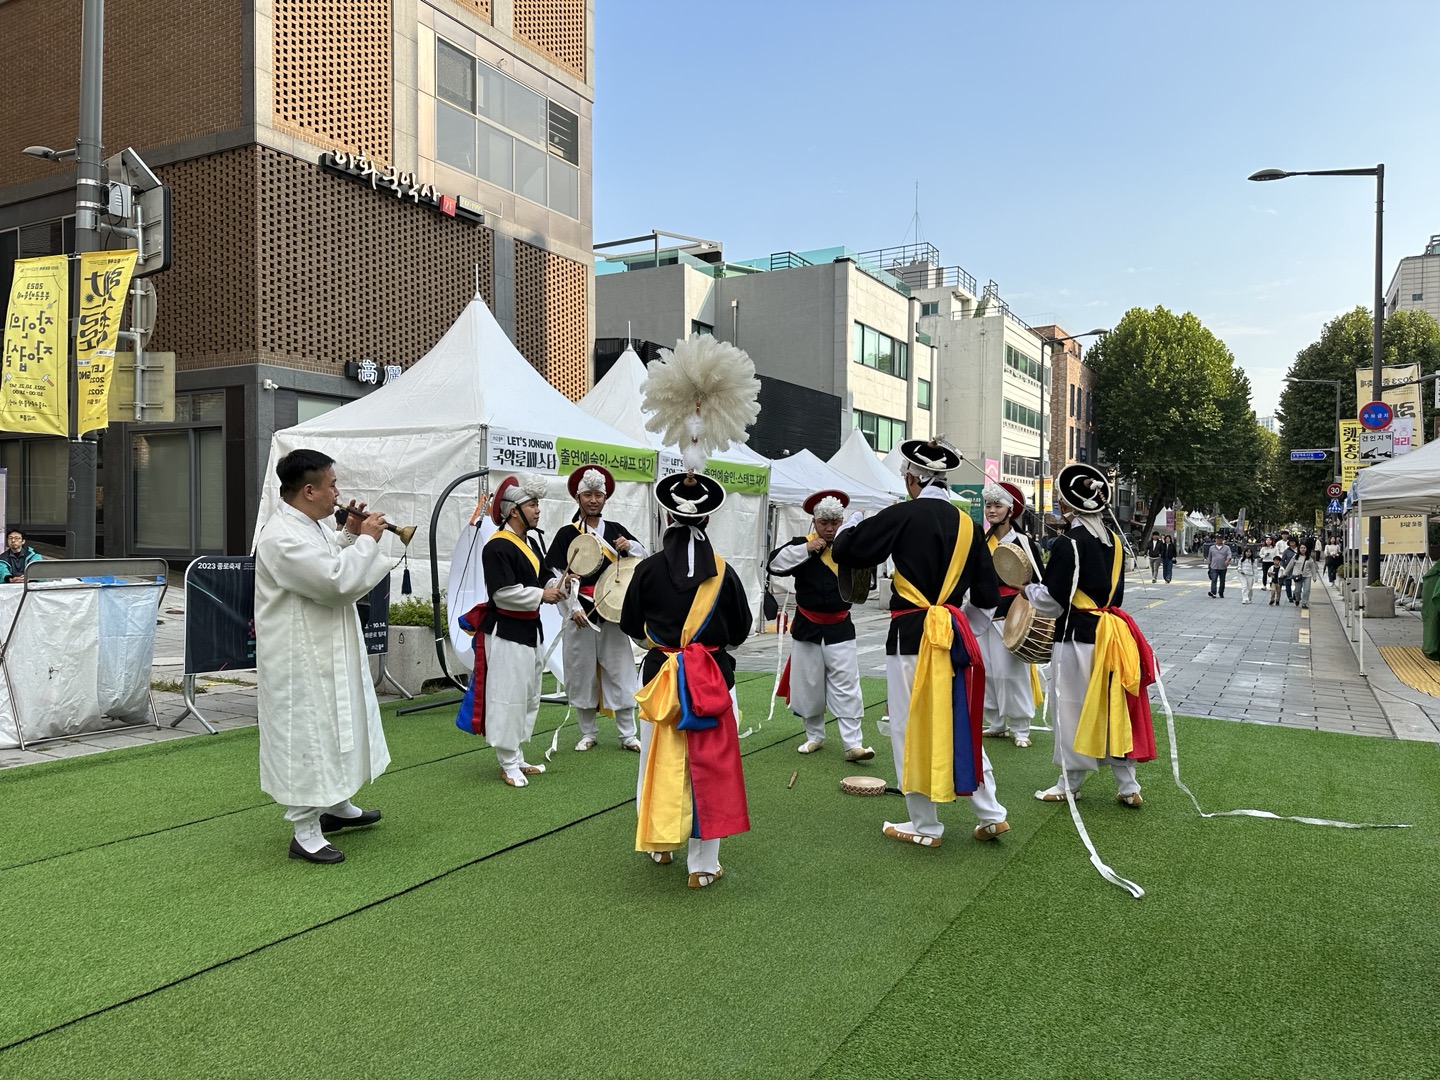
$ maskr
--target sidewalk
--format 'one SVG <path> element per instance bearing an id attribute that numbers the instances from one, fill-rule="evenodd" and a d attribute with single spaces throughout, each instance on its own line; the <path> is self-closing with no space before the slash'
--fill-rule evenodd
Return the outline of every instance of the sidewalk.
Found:
<path id="1" fill-rule="evenodd" d="M 1257 586 L 1253 606 L 1241 606 L 1238 577 L 1227 584 L 1226 598 L 1209 599 L 1207 577 L 1198 559 L 1183 558 L 1176 566 L 1173 584 L 1151 584 L 1140 569 L 1127 576 L 1125 603 L 1156 651 L 1169 700 L 1175 713 L 1382 737 L 1440 742 L 1440 700 L 1412 689 L 1396 678 L 1379 653 L 1378 645 L 1418 645 L 1422 634 L 1418 614 L 1402 610 L 1393 620 L 1364 620 L 1364 675 L 1360 671 L 1356 643 L 1346 629 L 1339 588 L 1317 584 L 1308 612 L 1286 603 L 1270 608 Z M 129 727 L 43 744 L 30 750 L 0 750 L 0 769 L 201 734 L 205 729 L 187 710 L 178 687 L 183 675 L 185 603 L 181 575 L 176 574 L 160 607 L 151 682 L 176 687 L 152 691 L 161 727 Z M 199 676 L 196 702 L 206 719 L 222 731 L 256 724 L 255 672 Z M 883 677 L 888 614 L 873 603 L 856 610 L 861 675 Z M 755 635 L 735 652 L 741 670 L 775 672 L 778 660 L 776 635 Z M 380 694 L 382 702 L 398 699 Z"/>

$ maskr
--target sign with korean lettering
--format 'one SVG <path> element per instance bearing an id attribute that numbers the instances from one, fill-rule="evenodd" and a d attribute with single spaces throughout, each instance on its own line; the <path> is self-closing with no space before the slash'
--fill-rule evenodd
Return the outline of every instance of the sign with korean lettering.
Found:
<path id="1" fill-rule="evenodd" d="M 1394 457 L 1394 437 L 1391 431 L 1362 430 L 1359 435 L 1359 457 L 1362 465 L 1369 465 L 1390 460 Z"/>
<path id="2" fill-rule="evenodd" d="M 1417 420 L 1421 415 L 1422 387 L 1411 382 L 1420 377 L 1419 364 L 1388 366 L 1381 369 L 1383 391 L 1378 396 L 1372 392 L 1373 377 L 1369 366 L 1356 370 L 1357 401 L 1363 403 L 1376 399 L 1392 407 L 1393 419 L 1404 419 Z M 1418 449 L 1424 439 L 1416 437 L 1411 449 Z M 1400 383 L 1411 383 L 1411 385 L 1396 386 Z"/>
<path id="3" fill-rule="evenodd" d="M 76 336 L 77 415 L 76 432 L 80 434 L 108 426 L 108 398 L 115 365 L 116 346 L 122 313 L 137 255 L 134 250 L 85 252 L 80 255 L 79 308 Z"/>
<path id="4" fill-rule="evenodd" d="M 1350 489 L 1361 466 L 1359 438 L 1362 428 L 1358 420 L 1342 419 L 1340 423 L 1340 449 L 1341 483 L 1346 491 Z"/>
<path id="5" fill-rule="evenodd" d="M 587 465 L 598 464 L 609 470 L 617 481 L 651 482 L 656 478 L 657 452 L 653 450 L 630 448 L 563 437 L 558 437 L 555 442 L 558 458 L 557 473 L 566 475 Z"/>
<path id="6" fill-rule="evenodd" d="M 558 455 L 556 445 L 556 437 L 491 427 L 488 431 L 488 467 L 494 471 L 529 472 L 553 475 L 558 471 Z"/>
<path id="7" fill-rule="evenodd" d="M 415 174 L 372 160 L 363 152 L 326 151 L 320 155 L 319 163 L 322 169 L 367 185 L 375 192 L 388 195 L 415 205 L 424 205 L 446 216 L 481 224 L 484 220 L 483 212 L 473 200 L 437 193 L 433 184 L 418 181 Z"/>
<path id="8" fill-rule="evenodd" d="M 16 261 L 5 323 L 3 364 L 0 368 L 0 430 L 69 437 L 68 368 L 68 325 L 69 313 L 67 256 L 58 255 Z"/>
<path id="9" fill-rule="evenodd" d="M 729 492 L 752 494 L 765 494 L 769 488 L 769 466 L 729 462 L 708 458 L 704 474 L 719 482 Z M 663 451 L 659 454 L 658 473 L 661 478 L 685 470 L 682 456 L 674 451 Z"/>

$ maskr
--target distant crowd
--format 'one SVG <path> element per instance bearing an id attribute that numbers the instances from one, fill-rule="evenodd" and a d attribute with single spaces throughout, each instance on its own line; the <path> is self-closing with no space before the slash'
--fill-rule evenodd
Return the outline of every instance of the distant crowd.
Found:
<path id="1" fill-rule="evenodd" d="M 1228 574 L 1233 568 L 1239 574 L 1243 604 L 1250 604 L 1257 579 L 1263 593 L 1268 593 L 1268 606 L 1278 606 L 1283 600 L 1301 608 L 1308 608 L 1312 583 L 1323 575 L 1333 584 L 1343 561 L 1339 534 L 1329 533 L 1321 536 L 1282 529 L 1278 534 L 1264 535 L 1235 531 L 1200 535 L 1191 551 L 1200 554 L 1208 570 L 1211 597 L 1224 598 Z M 1164 566 L 1166 582 L 1170 580 L 1169 566 L 1163 554 L 1167 549 L 1173 553 L 1174 539 L 1155 531 L 1147 548 L 1151 563 L 1152 582 L 1156 580 L 1157 568 Z"/>

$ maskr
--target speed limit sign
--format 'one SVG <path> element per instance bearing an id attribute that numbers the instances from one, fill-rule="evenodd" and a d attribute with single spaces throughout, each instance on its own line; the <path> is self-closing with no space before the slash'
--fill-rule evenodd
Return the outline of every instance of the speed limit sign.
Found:
<path id="1" fill-rule="evenodd" d="M 1330 483 L 1326 489 L 1326 494 L 1327 498 L 1334 499 L 1340 498 L 1343 493 L 1343 486 L 1339 483 Z"/>

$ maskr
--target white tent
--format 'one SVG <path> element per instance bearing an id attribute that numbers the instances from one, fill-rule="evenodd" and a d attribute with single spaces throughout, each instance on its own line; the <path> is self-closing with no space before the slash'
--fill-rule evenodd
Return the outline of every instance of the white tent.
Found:
<path id="1" fill-rule="evenodd" d="M 460 474 L 491 466 L 486 491 L 495 489 L 504 477 L 522 470 L 551 474 L 549 494 L 542 503 L 542 526 L 550 536 L 571 516 L 574 506 L 557 471 L 556 439 L 579 440 L 627 450 L 650 450 L 646 444 L 631 438 L 585 412 L 550 385 L 516 349 L 477 294 L 433 349 L 395 381 L 333 411 L 274 433 L 256 530 L 278 506 L 278 483 L 274 471 L 280 457 L 298 447 L 317 449 L 334 457 L 341 496 L 362 501 L 384 512 L 389 521 L 419 526 L 409 550 L 414 585 L 421 595 L 428 595 L 430 525 L 432 509 L 446 487 Z M 441 513 L 438 534 L 439 575 L 446 576 L 451 553 L 447 548 L 467 522 L 480 497 L 481 485 L 473 479 L 455 490 Z M 649 508 L 649 482 L 619 482 L 614 498 L 618 517 L 637 517 Z M 500 445 L 509 432 L 530 449 L 505 451 Z M 491 461 L 491 449 L 509 455 L 505 462 Z M 398 552 L 398 540 L 386 540 Z"/>
<path id="2" fill-rule="evenodd" d="M 892 494 L 897 501 L 907 498 L 906 488 L 896 469 L 887 468 L 875 454 L 862 432 L 857 427 L 827 463 L 834 468 L 866 486 Z"/>
<path id="3" fill-rule="evenodd" d="M 1350 503 L 1366 516 L 1385 516 L 1419 514 L 1431 515 L 1440 513 L 1440 440 L 1435 440 L 1407 454 L 1361 469 L 1354 481 Z"/>
<path id="4" fill-rule="evenodd" d="M 773 516 L 776 522 L 774 537 L 777 544 L 809 530 L 811 519 L 801 507 L 805 499 L 814 492 L 827 489 L 844 490 L 850 497 L 849 509 L 871 514 L 897 501 L 891 494 L 856 482 L 853 478 L 832 467 L 806 448 L 772 463 L 770 501 L 777 510 Z"/>
<path id="5" fill-rule="evenodd" d="M 636 353 L 627 347 L 604 377 L 578 403 L 580 408 L 642 445 L 648 445 L 660 452 L 659 477 L 680 469 L 679 450 L 665 447 L 660 435 L 645 429 L 646 416 L 641 407 L 646 368 Z M 765 531 L 767 494 L 728 491 L 724 507 L 710 521 L 709 534 L 717 549 L 740 576 L 751 604 L 752 613 L 758 618 L 760 610 L 763 562 L 767 554 Z M 770 462 L 743 444 L 735 444 L 714 456 L 714 461 L 745 466 L 769 468 Z M 643 522 L 650 522 L 650 535 L 646 538 L 654 551 L 661 531 L 658 509 L 653 503 L 648 509 L 648 516 L 619 517 L 626 525 L 639 533 Z"/>

